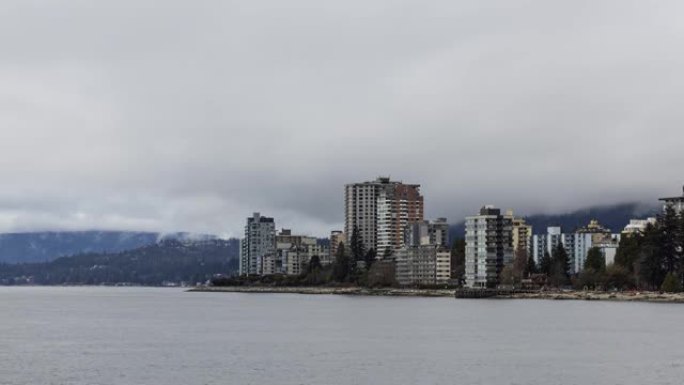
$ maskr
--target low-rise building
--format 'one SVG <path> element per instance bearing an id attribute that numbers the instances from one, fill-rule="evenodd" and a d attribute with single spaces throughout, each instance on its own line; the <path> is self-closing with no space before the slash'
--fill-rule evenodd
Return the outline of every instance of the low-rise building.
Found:
<path id="1" fill-rule="evenodd" d="M 417 246 L 406 246 L 395 251 L 394 258 L 396 266 L 396 277 L 397 283 L 404 286 L 415 285 L 427 285 L 446 284 L 450 278 L 451 262 L 449 250 L 433 245 L 419 245 Z"/>
<path id="2" fill-rule="evenodd" d="M 636 234 L 641 234 L 645 231 L 649 224 L 654 226 L 656 223 L 656 218 L 651 217 L 644 219 L 631 219 L 628 225 L 626 225 L 622 232 L 622 236 L 630 236 Z"/>
<path id="3" fill-rule="evenodd" d="M 332 230 L 330 236 L 330 254 L 333 259 L 337 254 L 340 243 L 346 244 L 346 235 L 343 231 L 337 230 Z"/>

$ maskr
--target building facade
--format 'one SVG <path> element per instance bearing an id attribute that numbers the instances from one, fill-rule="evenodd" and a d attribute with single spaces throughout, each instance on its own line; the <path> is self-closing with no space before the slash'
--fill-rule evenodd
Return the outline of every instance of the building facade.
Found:
<path id="1" fill-rule="evenodd" d="M 295 235 L 288 229 L 282 229 L 276 238 L 277 248 L 275 267 L 274 274 L 298 275 L 305 272 L 311 258 L 316 254 L 321 260 L 328 259 L 324 254 L 326 251 L 323 247 L 319 245 L 317 239 L 313 237 L 301 235 Z"/>
<path id="2" fill-rule="evenodd" d="M 445 284 L 450 280 L 451 260 L 449 250 L 433 245 L 419 245 L 417 246 L 406 246 L 396 250 L 393 257 L 396 265 L 396 277 L 397 283 L 403 286 L 426 285 L 434 285 Z"/>
<path id="3" fill-rule="evenodd" d="M 392 181 L 388 178 L 381 177 L 373 181 L 345 185 L 345 235 L 350 238 L 356 228 L 366 250 L 373 248 L 379 257 L 402 246 L 405 228 L 410 222 L 423 221 L 423 198 L 420 192 L 420 185 Z"/>
<path id="4" fill-rule="evenodd" d="M 676 197 L 660 198 L 659 200 L 663 202 L 663 206 L 664 210 L 667 206 L 671 206 L 675 211 L 678 215 L 683 213 L 684 211 L 684 186 L 682 196 Z"/>
<path id="5" fill-rule="evenodd" d="M 492 206 L 485 206 L 480 211 L 478 215 L 466 217 L 465 278 L 467 287 L 478 288 L 494 287 L 498 284 L 501 271 L 505 265 L 512 263 L 513 259 L 512 224 L 512 216 L 501 214 L 501 210 Z"/>
<path id="6" fill-rule="evenodd" d="M 265 217 L 261 216 L 260 213 L 254 213 L 252 217 L 247 218 L 244 237 L 240 242 L 239 275 L 256 275 L 263 274 L 264 268 L 268 270 L 275 257 L 276 251 L 275 222 L 273 218 Z"/>
<path id="7" fill-rule="evenodd" d="M 404 230 L 404 234 L 403 245 L 415 246 L 420 245 L 435 245 L 444 248 L 450 248 L 449 227 L 446 218 L 439 218 L 434 221 L 422 221 L 409 223 Z"/>
<path id="8" fill-rule="evenodd" d="M 636 234 L 643 234 L 649 224 L 655 227 L 656 221 L 657 221 L 655 217 L 650 217 L 646 219 L 631 219 L 629 223 L 625 227 L 622 231 L 622 236 L 630 236 Z"/>
<path id="9" fill-rule="evenodd" d="M 346 235 L 343 231 L 335 230 L 331 231 L 330 238 L 330 255 L 332 259 L 337 255 L 338 250 L 340 242 L 346 246 L 347 239 L 346 241 Z"/>
<path id="10" fill-rule="evenodd" d="M 524 218 L 518 218 L 514 217 L 512 212 L 506 213 L 512 217 L 512 238 L 514 253 L 516 256 L 519 252 L 524 251 L 528 253 L 531 251 L 532 244 L 531 243 L 532 239 L 533 229 L 531 225 L 527 224 Z"/>

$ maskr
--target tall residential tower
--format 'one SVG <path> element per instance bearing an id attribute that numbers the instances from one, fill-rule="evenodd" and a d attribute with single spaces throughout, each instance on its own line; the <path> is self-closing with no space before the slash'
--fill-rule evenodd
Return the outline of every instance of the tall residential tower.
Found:
<path id="1" fill-rule="evenodd" d="M 483 288 L 488 287 L 494 287 L 499 283 L 500 273 L 505 265 L 512 263 L 513 259 L 512 224 L 513 216 L 501 214 L 501 210 L 492 206 L 486 206 L 481 208 L 479 215 L 466 217 L 466 244 L 465 277 L 467 286 Z"/>
<path id="2" fill-rule="evenodd" d="M 409 223 L 423 221 L 423 197 L 420 193 L 420 185 L 414 184 L 405 184 L 401 182 L 393 181 L 385 177 L 381 177 L 373 181 L 345 185 L 345 232 L 347 239 L 351 239 L 355 227 L 366 250 L 371 248 L 375 249 L 379 257 L 389 251 L 402 247 L 405 228 Z"/>
<path id="3" fill-rule="evenodd" d="M 239 275 L 258 274 L 263 274 L 265 265 L 271 265 L 267 262 L 274 260 L 276 253 L 275 220 L 271 218 L 261 216 L 260 213 L 254 213 L 252 217 L 247 218 L 247 223 L 245 227 L 245 236 L 240 242 Z"/>

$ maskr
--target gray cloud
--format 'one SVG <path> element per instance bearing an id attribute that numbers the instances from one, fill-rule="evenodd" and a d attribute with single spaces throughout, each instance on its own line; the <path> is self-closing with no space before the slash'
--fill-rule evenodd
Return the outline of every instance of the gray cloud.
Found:
<path id="1" fill-rule="evenodd" d="M 684 95 L 684 26 L 679 19 L 684 7 L 680 2 L 592 1 L 561 2 L 551 1 L 353 1 L 333 3 L 316 1 L 99 1 L 73 1 L 6 1 L 0 14 L 0 177 L 0 231 L 44 229 L 126 229 L 209 232 L 225 235 L 239 235 L 245 217 L 255 210 L 276 217 L 279 225 L 321 235 L 342 225 L 343 183 L 386 175 L 423 185 L 428 216 L 447 216 L 455 222 L 484 203 L 492 203 L 524 213 L 565 211 L 589 205 L 635 200 L 648 202 L 680 190 L 684 111 L 677 105 Z"/>

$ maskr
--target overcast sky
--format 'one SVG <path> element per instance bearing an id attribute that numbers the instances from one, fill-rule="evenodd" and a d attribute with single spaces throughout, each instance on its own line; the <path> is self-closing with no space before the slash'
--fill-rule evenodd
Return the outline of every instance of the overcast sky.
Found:
<path id="1" fill-rule="evenodd" d="M 562 212 L 593 205 L 634 201 L 655 203 L 659 196 L 680 194 L 684 162 L 684 1 L 396 1 L 281 1 L 113 1 L 4 0 L 0 6 L 0 231 L 103 229 L 206 232 L 229 236 L 241 233 L 245 217 L 258 210 L 294 231 L 322 235 L 343 223 L 343 184 L 384 175 L 422 185 L 428 217 L 447 216 L 454 224 L 487 202 L 525 214 Z"/>

